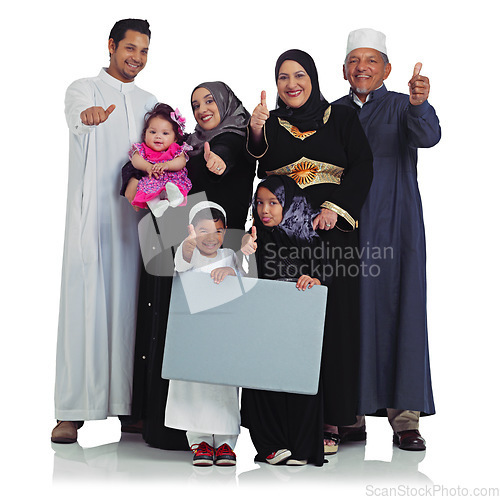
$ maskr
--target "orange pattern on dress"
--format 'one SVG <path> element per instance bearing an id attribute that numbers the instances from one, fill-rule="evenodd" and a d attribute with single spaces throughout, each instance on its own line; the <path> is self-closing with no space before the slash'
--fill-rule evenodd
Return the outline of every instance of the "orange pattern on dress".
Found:
<path id="1" fill-rule="evenodd" d="M 288 174 L 296 183 L 300 185 L 307 184 L 311 184 L 314 180 L 319 170 L 318 166 L 313 163 L 309 161 L 303 161 L 294 166 L 293 170 Z"/>

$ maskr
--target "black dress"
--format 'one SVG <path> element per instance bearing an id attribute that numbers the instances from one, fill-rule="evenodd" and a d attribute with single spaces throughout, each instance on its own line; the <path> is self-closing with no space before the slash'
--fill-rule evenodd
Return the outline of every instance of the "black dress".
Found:
<path id="1" fill-rule="evenodd" d="M 147 265 L 148 273 L 143 266 L 141 277 L 138 304 L 134 373 L 132 416 L 143 421 L 143 439 L 151 446 L 170 450 L 189 449 L 184 431 L 164 427 L 165 408 L 168 390 L 168 381 L 161 378 L 161 373 L 172 281 L 170 276 L 155 276 L 155 269 L 166 269 L 173 266 L 173 256 L 176 248 L 171 247 L 166 249 Z M 249 159 L 244 150 L 244 137 L 230 132 L 218 134 L 210 142 L 211 151 L 219 155 L 226 163 L 226 171 L 220 177 L 209 172 L 203 157 L 203 152 L 191 158 L 187 163 L 188 174 L 193 184 L 190 194 L 205 192 L 208 199 L 222 205 L 228 215 L 228 229 L 239 229 L 242 233 L 234 235 L 232 245 L 229 230 L 223 246 L 230 247 L 240 244 L 250 203 L 255 172 L 255 161 Z M 167 210 L 157 224 L 162 228 L 169 228 L 171 223 L 187 225 L 190 204 L 188 195 L 188 206 Z"/>
<path id="2" fill-rule="evenodd" d="M 313 229 L 313 220 L 318 212 L 311 208 L 302 191 L 293 180 L 286 176 L 269 176 L 257 187 L 263 187 L 274 193 L 282 208 L 282 219 L 278 225 L 270 227 L 262 223 L 257 212 L 257 192 L 253 205 L 254 221 L 257 237 L 256 264 L 259 278 L 264 279 L 283 280 L 296 282 L 301 275 L 308 275 L 319 280 L 322 285 L 328 285 L 328 278 L 322 274 L 325 268 L 321 250 L 322 241 Z M 248 389 L 243 389 L 241 411 L 242 425 L 248 428 L 257 453 L 255 460 L 264 462 L 267 456 L 281 449 L 291 450 L 291 459 L 304 460 L 311 464 L 322 466 L 324 461 L 323 436 L 323 419 L 322 392 L 320 386 L 317 394 L 311 395 Z M 261 316 L 256 310 L 256 322 L 266 322 L 266 316 Z M 270 370 L 270 375 L 281 368 L 277 366 Z"/>
<path id="3" fill-rule="evenodd" d="M 242 425 L 248 428 L 257 454 L 254 460 L 265 462 L 268 455 L 281 449 L 289 449 L 292 453 L 291 459 L 306 460 L 311 464 L 322 466 L 324 461 L 323 438 L 323 415 L 321 387 L 316 395 L 308 395 L 249 389 L 242 389 L 241 418 Z M 263 241 L 259 235 L 263 232 L 258 229 L 258 264 L 259 278 L 296 281 L 301 275 L 293 274 L 293 270 L 301 270 L 301 274 L 308 274 L 322 281 L 322 277 L 315 274 L 313 269 L 318 269 L 320 263 L 298 257 L 301 253 L 314 255 L 314 245 L 310 244 L 311 252 L 297 252 L 297 243 L 293 243 L 293 249 L 283 247 L 283 238 L 275 240 L 272 233 Z M 256 312 L 256 321 L 266 321 L 265 316 L 261 317 Z M 265 253 L 266 243 L 270 243 L 269 252 Z M 279 249 L 279 257 L 277 257 L 277 249 Z M 273 368 L 279 370 L 279 366 Z"/>
<path id="4" fill-rule="evenodd" d="M 321 373 L 321 383 L 324 400 L 324 423 L 332 425 L 347 425 L 355 423 L 357 407 L 359 352 L 359 267 L 357 220 L 372 179 L 372 155 L 368 142 L 355 112 L 347 107 L 332 105 L 326 109 L 323 119 L 324 125 L 316 130 L 302 132 L 285 120 L 277 117 L 272 111 L 264 130 L 265 144 L 260 152 L 250 144 L 249 149 L 259 160 L 258 177 L 263 178 L 269 175 L 287 175 L 296 181 L 310 201 L 312 207 L 319 210 L 323 206 L 340 214 L 334 230 L 318 231 L 325 245 L 328 264 L 327 272 L 332 278 L 328 295 Z"/>

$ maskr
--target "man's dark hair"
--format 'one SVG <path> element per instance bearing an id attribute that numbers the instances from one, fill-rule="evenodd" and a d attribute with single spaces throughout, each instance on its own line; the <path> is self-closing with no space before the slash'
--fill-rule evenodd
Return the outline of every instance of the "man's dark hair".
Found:
<path id="1" fill-rule="evenodd" d="M 119 43 L 124 38 L 127 30 L 132 30 L 147 35 L 150 40 L 151 36 L 151 33 L 149 28 L 149 24 L 147 20 L 137 19 L 122 19 L 124 20 L 117 21 L 110 32 L 109 39 L 112 39 L 117 47 Z"/>

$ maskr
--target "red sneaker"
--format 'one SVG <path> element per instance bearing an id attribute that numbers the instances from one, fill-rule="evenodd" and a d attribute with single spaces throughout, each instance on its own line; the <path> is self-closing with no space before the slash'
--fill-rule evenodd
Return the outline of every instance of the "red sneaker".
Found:
<path id="1" fill-rule="evenodd" d="M 193 445 L 191 448 L 194 453 L 193 460 L 193 466 L 212 466 L 214 462 L 214 448 L 207 443 L 203 442 L 197 445 Z M 197 446 L 196 449 L 192 447 Z"/>
<path id="2" fill-rule="evenodd" d="M 281 449 L 277 451 L 272 453 L 268 456 L 266 458 L 267 462 L 272 465 L 275 465 L 280 463 L 287 459 L 291 456 L 291 451 L 287 449 Z"/>
<path id="3" fill-rule="evenodd" d="M 234 452 L 229 445 L 225 443 L 217 448 L 215 458 L 215 466 L 236 466 L 236 456 Z"/>

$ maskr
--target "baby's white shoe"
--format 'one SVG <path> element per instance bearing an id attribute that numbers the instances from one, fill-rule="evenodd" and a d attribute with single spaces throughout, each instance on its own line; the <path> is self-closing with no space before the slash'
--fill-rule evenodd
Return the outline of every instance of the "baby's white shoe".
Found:
<path id="1" fill-rule="evenodd" d="M 148 202 L 147 203 L 152 212 L 156 219 L 157 218 L 161 217 L 170 205 L 170 204 L 169 200 L 163 200 L 155 199 L 157 200 L 152 200 Z"/>
<path id="2" fill-rule="evenodd" d="M 171 207 L 176 207 L 180 205 L 184 201 L 185 197 L 177 186 L 171 182 L 167 182 L 165 185 L 165 188 L 169 202 Z"/>

